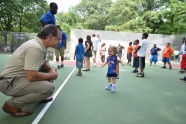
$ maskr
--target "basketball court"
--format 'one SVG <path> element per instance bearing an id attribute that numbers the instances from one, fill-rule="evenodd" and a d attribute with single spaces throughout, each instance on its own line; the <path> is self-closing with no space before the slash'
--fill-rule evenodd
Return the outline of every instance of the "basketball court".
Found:
<path id="1" fill-rule="evenodd" d="M 107 65 L 103 69 L 99 66 L 95 67 L 91 67 L 91 71 L 87 72 L 83 72 L 83 77 L 79 77 L 75 76 L 76 70 L 73 62 L 66 62 L 65 68 L 58 69 L 59 77 L 53 82 L 55 86 L 55 91 L 53 95 L 54 100 L 47 104 L 40 104 L 36 107 L 35 107 L 33 115 L 27 117 L 15 118 L 6 113 L 0 108 L 0 124 L 31 124 L 37 124 L 35 123 L 44 124 L 115 124 L 182 124 L 186 123 L 186 87 L 186 83 L 178 79 L 186 75 L 184 74 L 179 74 L 179 63 L 175 62 L 172 70 L 160 68 L 162 67 L 161 61 L 157 66 L 149 66 L 149 63 L 146 64 L 145 74 L 145 78 L 137 78 L 135 73 L 131 73 L 132 69 L 131 66 L 120 66 L 120 78 L 117 82 L 116 87 L 116 93 L 112 93 L 104 89 L 108 80 L 105 77 L 107 70 Z M 11 55 L 9 54 L 0 54 L 0 71 L 1 71 Z M 0 104 L 2 108 L 4 103 L 9 97 L 0 93 Z"/>

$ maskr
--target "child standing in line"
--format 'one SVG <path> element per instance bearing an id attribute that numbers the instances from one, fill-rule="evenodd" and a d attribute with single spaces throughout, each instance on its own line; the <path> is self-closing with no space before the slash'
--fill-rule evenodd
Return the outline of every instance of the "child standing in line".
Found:
<path id="1" fill-rule="evenodd" d="M 105 56 L 106 50 L 105 43 L 102 43 L 100 50 L 100 54 L 102 63 L 106 62 L 105 61 Z"/>
<path id="2" fill-rule="evenodd" d="M 108 65 L 108 69 L 107 73 L 108 83 L 106 87 L 106 90 L 111 90 L 113 94 L 116 90 L 116 85 L 115 87 L 116 82 L 116 78 L 118 78 L 119 74 L 118 76 L 119 72 L 119 64 L 120 62 L 123 66 L 124 65 L 122 61 L 121 61 L 119 57 L 116 56 L 117 52 L 117 47 L 113 46 L 110 46 L 108 50 L 108 54 L 109 56 L 107 57 L 107 61 L 101 66 L 104 67 L 107 63 Z"/>
<path id="3" fill-rule="evenodd" d="M 165 65 L 161 68 L 166 68 L 166 63 L 170 64 L 169 65 L 169 69 L 172 69 L 171 62 L 170 63 L 170 58 L 173 53 L 173 49 L 170 47 L 170 43 L 167 43 L 166 47 L 164 49 L 163 53 L 163 57 L 162 61 L 164 64 Z"/>
<path id="4" fill-rule="evenodd" d="M 160 48 L 156 47 L 156 45 L 155 43 L 153 47 L 150 51 L 151 55 L 150 64 L 151 66 L 153 61 L 154 63 L 155 66 L 158 60 L 158 53 L 157 52 L 161 50 Z"/>
<path id="5" fill-rule="evenodd" d="M 137 54 L 137 50 L 139 46 L 139 40 L 138 39 L 134 41 L 133 44 L 135 45 L 133 49 L 133 66 L 135 69 L 131 72 L 133 73 L 137 73 L 138 72 L 139 62 L 139 56 Z"/>
<path id="6" fill-rule="evenodd" d="M 83 39 L 81 38 L 79 38 L 78 43 L 76 46 L 74 56 L 74 60 L 76 57 L 76 68 L 78 68 L 78 72 L 77 72 L 76 76 L 82 76 L 81 68 L 83 67 L 84 52 Z"/>
<path id="7" fill-rule="evenodd" d="M 129 46 L 127 49 L 127 55 L 128 63 L 127 64 L 131 65 L 132 57 L 132 53 L 133 49 L 132 42 L 131 43 L 130 41 Z"/>

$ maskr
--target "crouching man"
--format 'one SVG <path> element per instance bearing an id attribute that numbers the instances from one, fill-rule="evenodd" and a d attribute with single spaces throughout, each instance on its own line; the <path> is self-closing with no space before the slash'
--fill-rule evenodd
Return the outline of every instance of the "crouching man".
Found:
<path id="1" fill-rule="evenodd" d="M 9 100 L 5 101 L 2 109 L 6 112 L 15 117 L 22 117 L 26 116 L 31 115 L 34 107 L 39 103 L 44 103 L 48 102 L 52 100 L 51 96 L 54 90 L 54 87 L 51 81 L 57 78 L 58 74 L 54 68 L 50 67 L 48 63 L 45 61 L 46 51 L 47 47 L 51 47 L 55 48 L 58 43 L 60 43 L 61 33 L 57 26 L 53 25 L 46 25 L 37 35 L 34 39 L 28 41 L 23 44 L 18 48 L 16 50 L 11 57 L 9 61 L 2 72 L 0 76 L 0 90 L 4 95 L 13 96 Z"/>

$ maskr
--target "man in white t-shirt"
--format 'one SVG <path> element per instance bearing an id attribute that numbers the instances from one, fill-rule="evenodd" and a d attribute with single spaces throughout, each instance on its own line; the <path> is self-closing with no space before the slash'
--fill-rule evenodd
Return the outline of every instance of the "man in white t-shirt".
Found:
<path id="1" fill-rule="evenodd" d="M 96 56 L 98 48 L 98 44 L 100 41 L 101 40 L 97 37 L 96 36 L 94 33 L 92 36 L 93 50 L 93 65 L 96 66 Z"/>
<path id="2" fill-rule="evenodd" d="M 139 73 L 137 73 L 137 77 L 144 77 L 144 73 L 145 63 L 145 59 L 147 48 L 148 43 L 147 45 L 147 43 L 148 33 L 143 33 L 141 43 L 140 41 L 139 46 L 137 50 L 137 54 L 139 57 Z"/>

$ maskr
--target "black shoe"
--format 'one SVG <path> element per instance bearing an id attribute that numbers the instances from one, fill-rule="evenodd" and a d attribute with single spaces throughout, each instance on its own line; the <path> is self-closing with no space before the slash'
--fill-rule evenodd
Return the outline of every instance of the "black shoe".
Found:
<path id="1" fill-rule="evenodd" d="M 185 81 L 186 81 L 186 77 L 182 77 L 184 78 L 180 78 L 180 80 Z"/>
<path id="2" fill-rule="evenodd" d="M 161 67 L 164 68 L 166 68 L 166 66 Z"/>
<path id="3" fill-rule="evenodd" d="M 62 67 L 59 65 L 56 67 L 59 69 Z"/>
<path id="4" fill-rule="evenodd" d="M 61 64 L 61 68 L 65 67 L 64 66 L 64 64 Z"/>
<path id="5" fill-rule="evenodd" d="M 133 70 L 132 73 L 137 73 L 139 71 L 137 70 Z"/>
<path id="6" fill-rule="evenodd" d="M 172 69 L 172 66 L 170 66 L 169 69 Z"/>
<path id="7" fill-rule="evenodd" d="M 179 73 L 184 73 L 186 71 L 180 70 Z"/>

